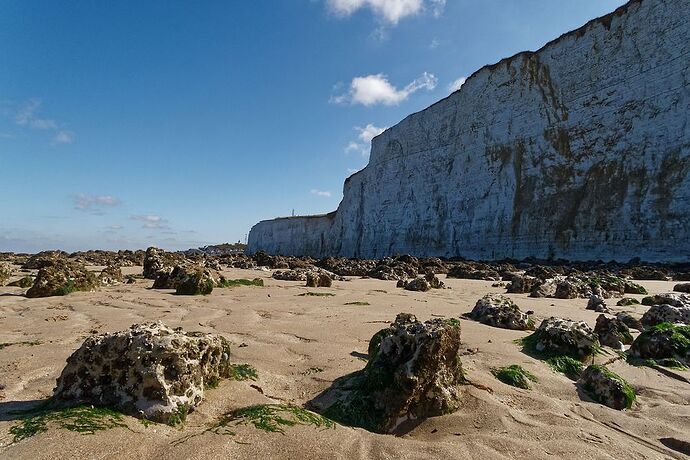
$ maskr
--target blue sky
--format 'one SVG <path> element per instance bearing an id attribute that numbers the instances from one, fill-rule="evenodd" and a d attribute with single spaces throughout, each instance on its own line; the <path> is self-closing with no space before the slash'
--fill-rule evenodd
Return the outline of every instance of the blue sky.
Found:
<path id="1" fill-rule="evenodd" d="M 341 200 L 343 179 L 366 164 L 371 136 L 450 93 L 450 88 L 480 67 L 523 50 L 539 48 L 548 41 L 625 3 L 621 0 L 367 0 L 146 1 L 86 2 L 0 0 L 0 251 L 18 251 L 141 248 L 152 245 L 175 249 L 242 240 L 256 221 L 291 214 L 311 214 L 333 211 Z"/>

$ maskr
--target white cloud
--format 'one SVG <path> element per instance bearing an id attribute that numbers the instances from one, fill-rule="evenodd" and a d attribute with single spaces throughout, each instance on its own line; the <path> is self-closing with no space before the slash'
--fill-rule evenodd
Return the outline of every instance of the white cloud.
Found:
<path id="1" fill-rule="evenodd" d="M 72 132 L 68 131 L 62 131 L 62 130 L 57 132 L 53 139 L 53 143 L 56 144 L 62 144 L 71 143 L 73 142 L 73 138 L 74 136 Z"/>
<path id="2" fill-rule="evenodd" d="M 370 123 L 363 128 L 361 127 L 354 127 L 355 130 L 359 131 L 358 137 L 359 141 L 352 141 L 346 146 L 344 150 L 346 154 L 354 152 L 360 153 L 363 157 L 367 157 L 369 155 L 371 142 L 374 137 L 380 134 L 388 128 L 384 127 L 377 127 Z"/>
<path id="3" fill-rule="evenodd" d="M 433 14 L 436 18 L 440 17 L 443 13 L 445 8 L 446 2 L 446 0 L 430 0 L 430 4 L 431 10 Z"/>
<path id="4" fill-rule="evenodd" d="M 323 191 L 316 189 L 311 189 L 310 192 L 312 194 L 321 197 L 330 198 L 332 194 L 331 193 L 330 191 Z"/>
<path id="5" fill-rule="evenodd" d="M 360 133 L 358 137 L 362 142 L 370 143 L 373 138 L 380 134 L 388 128 L 383 126 L 383 128 L 374 126 L 373 124 L 369 123 L 363 128 L 359 127 L 355 127 Z"/>
<path id="6" fill-rule="evenodd" d="M 452 82 L 448 87 L 448 91 L 452 93 L 458 90 L 463 86 L 467 79 L 467 77 L 460 77 Z"/>
<path id="7" fill-rule="evenodd" d="M 417 14 L 422 11 L 424 4 L 423 0 L 326 0 L 331 11 L 340 16 L 349 16 L 361 9 L 369 9 L 380 19 L 388 23 L 395 25 L 403 18 Z M 436 3 L 437 0 L 432 0 L 431 3 Z"/>
<path id="8" fill-rule="evenodd" d="M 155 215 L 134 215 L 129 217 L 131 220 L 143 222 L 142 228 L 149 229 L 165 229 L 169 228 L 167 220 L 159 216 Z"/>
<path id="9" fill-rule="evenodd" d="M 430 91 L 436 87 L 437 82 L 437 78 L 432 74 L 425 72 L 422 76 L 407 85 L 403 89 L 398 89 L 389 82 L 387 76 L 382 73 L 354 78 L 351 83 L 349 92 L 338 96 L 332 97 L 330 102 L 342 104 L 344 103 L 359 104 L 366 106 L 370 106 L 378 104 L 391 105 L 396 105 L 405 100 L 412 94 L 422 89 Z"/>
<path id="10" fill-rule="evenodd" d="M 439 39 L 435 38 L 430 42 L 429 47 L 429 49 L 433 50 L 439 47 L 440 45 L 441 44 Z"/>
<path id="11" fill-rule="evenodd" d="M 99 212 L 100 208 L 116 206 L 120 204 L 120 200 L 118 198 L 108 195 L 98 195 L 98 196 L 80 193 L 73 196 L 73 200 L 74 208 L 82 211 Z"/>

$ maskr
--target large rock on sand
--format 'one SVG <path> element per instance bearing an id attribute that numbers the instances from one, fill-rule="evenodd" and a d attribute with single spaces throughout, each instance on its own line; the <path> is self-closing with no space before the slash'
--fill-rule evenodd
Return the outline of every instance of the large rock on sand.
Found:
<path id="1" fill-rule="evenodd" d="M 85 404 L 111 408 L 134 416 L 164 423 L 173 423 L 182 415 L 193 410 L 203 399 L 205 386 L 215 383 L 221 378 L 227 377 L 231 369 L 229 361 L 230 351 L 229 343 L 222 336 L 200 333 L 187 333 L 169 328 L 160 323 L 134 325 L 129 330 L 87 338 L 80 348 L 71 355 L 57 382 L 54 392 L 55 401 L 66 406 Z"/>
<path id="2" fill-rule="evenodd" d="M 166 268 L 166 262 L 162 255 L 162 251 L 154 247 L 149 247 L 146 251 L 143 264 L 143 277 L 149 279 L 156 279 L 160 272 Z"/>
<path id="3" fill-rule="evenodd" d="M 635 392 L 631 386 L 621 377 L 601 365 L 589 365 L 583 372 L 578 382 L 584 392 L 598 402 L 614 409 L 619 410 L 627 409 L 631 408 L 636 398 Z"/>
<path id="4" fill-rule="evenodd" d="M 534 322 L 526 313 L 522 312 L 516 304 L 512 300 L 505 296 L 496 294 L 488 294 L 478 300 L 474 308 L 467 316 L 481 323 L 495 327 L 507 329 L 520 330 L 534 330 Z"/>
<path id="5" fill-rule="evenodd" d="M 602 313 L 597 319 L 594 331 L 597 335 L 601 344 L 620 350 L 624 345 L 628 345 L 633 342 L 633 338 L 628 327 L 622 319 L 608 317 Z"/>
<path id="6" fill-rule="evenodd" d="M 596 335 L 585 321 L 574 321 L 552 317 L 543 321 L 534 333 L 524 339 L 524 343 L 527 349 L 540 354 L 557 356 L 564 355 L 577 359 L 582 360 L 594 354 L 599 349 L 600 344 Z"/>
<path id="7" fill-rule="evenodd" d="M 325 411 L 325 415 L 344 424 L 362 427 L 372 431 L 385 433 L 392 432 L 406 422 L 432 416 L 442 415 L 454 411 L 458 405 L 458 385 L 464 382 L 460 358 L 460 326 L 458 321 L 437 319 L 421 322 L 410 314 L 399 314 L 389 328 L 380 331 L 371 339 L 369 348 L 370 356 L 366 367 L 349 381 L 336 397 L 335 402 Z"/>
<path id="8" fill-rule="evenodd" d="M 332 287 L 332 280 L 330 276 L 326 273 L 314 272 L 308 272 L 306 280 L 306 286 L 315 288 L 320 287 Z"/>
<path id="9" fill-rule="evenodd" d="M 690 366 L 690 326 L 675 325 L 668 323 L 662 323 L 651 327 L 642 332 L 635 340 L 630 349 L 630 354 L 632 357 L 644 360 L 651 360 L 662 365 L 666 365 L 675 366 L 679 364 L 685 366 Z"/>
<path id="10" fill-rule="evenodd" d="M 72 261 L 61 259 L 57 259 L 52 264 L 40 269 L 32 287 L 26 292 L 26 296 L 32 298 L 65 295 L 77 291 L 93 291 L 98 287 L 99 282 L 95 274 L 87 270 L 84 266 Z"/>

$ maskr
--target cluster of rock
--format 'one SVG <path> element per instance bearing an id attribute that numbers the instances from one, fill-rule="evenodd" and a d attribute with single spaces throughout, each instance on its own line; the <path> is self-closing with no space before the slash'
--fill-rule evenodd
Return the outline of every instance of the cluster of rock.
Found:
<path id="1" fill-rule="evenodd" d="M 477 301 L 472 311 L 466 315 L 467 317 L 487 325 L 500 328 L 518 330 L 534 330 L 534 322 L 529 315 L 521 311 L 517 305 L 512 300 L 505 296 L 494 294 L 488 294 Z"/>
<path id="2" fill-rule="evenodd" d="M 441 289 L 445 288 L 445 284 L 432 272 L 430 271 L 423 276 L 417 277 L 410 280 L 400 279 L 397 283 L 397 287 L 410 291 L 416 291 L 425 292 L 434 289 Z"/>
<path id="3" fill-rule="evenodd" d="M 643 315 L 640 322 L 647 327 L 656 325 L 662 323 L 673 323 L 690 324 L 690 294 L 666 293 L 647 297 L 643 299 L 643 304 L 651 306 Z"/>
<path id="4" fill-rule="evenodd" d="M 54 401 L 65 406 L 84 404 L 111 408 L 133 416 L 163 423 L 170 423 L 182 413 L 191 412 L 203 399 L 205 387 L 229 376 L 230 369 L 230 345 L 222 336 L 200 333 L 186 333 L 178 329 L 174 330 L 160 323 L 136 324 L 126 331 L 89 337 L 68 359 L 54 390 Z"/>
<path id="5" fill-rule="evenodd" d="M 400 313 L 390 326 L 374 335 L 369 344 L 369 360 L 365 368 L 348 381 L 344 387 L 335 389 L 334 401 L 323 413 L 328 417 L 348 425 L 362 427 L 375 432 L 388 433 L 395 431 L 407 422 L 426 417 L 441 415 L 454 411 L 458 406 L 458 385 L 464 382 L 460 356 L 460 322 L 437 319 L 419 322 L 414 315 Z"/>
<path id="6" fill-rule="evenodd" d="M 73 253 L 69 254 L 63 251 L 53 250 L 39 252 L 29 257 L 22 263 L 22 269 L 39 269 L 49 265 L 59 259 L 67 259 L 82 265 L 105 266 L 129 266 L 142 265 L 144 258 L 144 251 L 140 250 L 135 251 L 125 250 L 118 251 L 92 250 Z"/>
<path id="7" fill-rule="evenodd" d="M 563 299 L 588 298 L 595 296 L 603 298 L 620 297 L 626 294 L 646 294 L 646 290 L 638 284 L 631 281 L 609 273 L 600 273 L 572 274 L 565 277 L 558 275 L 554 278 L 546 278 L 552 276 L 553 272 L 542 272 L 537 276 L 525 275 L 514 275 L 506 290 L 510 293 L 529 293 L 531 297 L 551 297 Z"/>

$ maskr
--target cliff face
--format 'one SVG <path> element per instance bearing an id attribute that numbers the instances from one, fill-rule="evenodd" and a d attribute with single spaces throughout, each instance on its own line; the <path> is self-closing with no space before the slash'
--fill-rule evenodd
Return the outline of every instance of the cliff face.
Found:
<path id="1" fill-rule="evenodd" d="M 640 258 L 650 261 L 687 260 L 690 255 L 690 8 L 685 0 L 633 0 L 612 14 L 596 20 L 549 43 L 537 52 L 520 54 L 479 70 L 455 93 L 394 126 L 373 140 L 369 165 L 346 180 L 343 199 L 336 212 L 323 216 L 286 218 L 259 222 L 250 232 L 248 250 L 295 255 L 377 257 L 398 253 L 487 259 L 536 257 L 578 260 Z"/>

